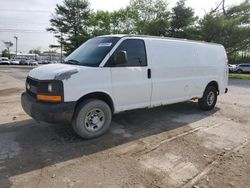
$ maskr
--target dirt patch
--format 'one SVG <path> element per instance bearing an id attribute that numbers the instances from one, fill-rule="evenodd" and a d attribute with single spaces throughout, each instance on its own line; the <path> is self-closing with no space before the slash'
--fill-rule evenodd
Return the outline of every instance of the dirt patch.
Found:
<path id="1" fill-rule="evenodd" d="M 250 177 L 249 179 L 250 170 L 249 165 L 250 167 L 250 144 L 249 144 L 244 147 L 234 152 L 228 156 L 219 161 L 211 171 L 207 174 L 199 181 L 195 184 L 199 187 L 249 187 L 250 183 Z"/>
<path id="2" fill-rule="evenodd" d="M 19 94 L 22 90 L 23 92 L 23 89 L 21 88 L 7 88 L 9 89 L 4 89 L 0 90 L 0 97 L 3 97 L 13 95 Z"/>

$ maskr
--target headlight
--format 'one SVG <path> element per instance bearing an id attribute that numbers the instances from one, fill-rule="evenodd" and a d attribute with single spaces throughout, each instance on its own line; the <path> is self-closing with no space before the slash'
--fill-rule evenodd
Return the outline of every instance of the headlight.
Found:
<path id="1" fill-rule="evenodd" d="M 30 90 L 30 84 L 26 82 L 26 89 L 29 90 Z"/>
<path id="2" fill-rule="evenodd" d="M 48 91 L 51 92 L 52 92 L 52 84 L 50 82 L 48 85 Z"/>
<path id="3" fill-rule="evenodd" d="M 63 101 L 64 92 L 63 87 L 63 82 L 61 81 L 56 80 L 53 80 L 49 81 L 39 81 L 39 82 L 37 90 L 37 100 L 41 101 L 50 102 L 59 102 Z"/>

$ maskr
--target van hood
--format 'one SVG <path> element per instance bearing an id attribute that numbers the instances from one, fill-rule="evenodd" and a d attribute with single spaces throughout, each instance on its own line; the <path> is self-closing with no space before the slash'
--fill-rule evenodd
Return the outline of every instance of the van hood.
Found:
<path id="1" fill-rule="evenodd" d="M 66 80 L 70 78 L 71 76 L 72 75 L 78 73 L 80 69 L 79 66 L 62 64 L 51 64 L 47 65 L 43 65 L 34 69 L 29 72 L 29 76 L 36 79 L 41 80 L 54 80 L 52 79 L 59 80 Z M 82 70 L 82 67 L 81 68 Z"/>

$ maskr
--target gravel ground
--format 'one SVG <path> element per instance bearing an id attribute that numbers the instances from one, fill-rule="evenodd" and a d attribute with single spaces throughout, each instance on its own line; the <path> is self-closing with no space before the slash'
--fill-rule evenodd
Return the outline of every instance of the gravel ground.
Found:
<path id="1" fill-rule="evenodd" d="M 22 110 L 20 104 L 20 94 L 24 89 L 25 78 L 31 67 L 0 66 L 0 179 L 0 187 L 34 187 L 38 188 L 49 187 L 92 187 L 139 187 L 199 187 L 249 187 L 250 179 L 250 80 L 230 80 L 228 94 L 220 96 L 216 107 L 213 111 L 207 112 L 200 111 L 195 102 L 188 102 L 145 110 L 137 110 L 115 115 L 109 132 L 103 136 L 92 140 L 83 140 L 76 136 L 69 125 L 54 125 L 36 122 L 28 117 Z"/>

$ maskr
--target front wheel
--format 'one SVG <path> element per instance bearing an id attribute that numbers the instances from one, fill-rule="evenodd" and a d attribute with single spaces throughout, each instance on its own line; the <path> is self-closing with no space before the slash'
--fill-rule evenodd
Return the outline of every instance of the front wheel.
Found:
<path id="1" fill-rule="evenodd" d="M 85 139 L 88 139 L 97 137 L 103 134 L 109 129 L 112 117 L 112 113 L 110 108 L 108 104 L 103 101 L 96 99 L 90 99 L 80 103 L 76 110 L 73 120 L 72 125 L 75 132 L 80 136 Z"/>
<path id="2" fill-rule="evenodd" d="M 205 111 L 212 110 L 216 104 L 217 100 L 217 92 L 218 92 L 216 88 L 212 86 L 207 86 L 207 88 L 206 88 L 202 98 L 201 99 L 200 98 L 198 102 L 200 109 L 205 110 Z"/>

